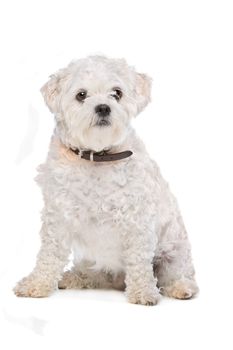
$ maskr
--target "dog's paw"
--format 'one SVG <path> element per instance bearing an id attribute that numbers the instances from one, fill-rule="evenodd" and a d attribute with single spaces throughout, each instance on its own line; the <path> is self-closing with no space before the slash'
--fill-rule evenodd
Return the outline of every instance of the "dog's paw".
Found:
<path id="1" fill-rule="evenodd" d="M 159 290 L 154 288 L 146 290 L 144 290 L 138 291 L 140 290 L 135 291 L 131 291 L 127 290 L 127 297 L 129 302 L 134 304 L 138 304 L 150 306 L 155 305 L 158 303 L 160 297 Z"/>
<path id="2" fill-rule="evenodd" d="M 40 279 L 33 279 L 29 277 L 26 277 L 19 281 L 13 289 L 14 292 L 16 296 L 21 297 L 25 297 L 40 298 L 49 296 L 54 289 L 52 285 L 47 282 Z"/>
<path id="3" fill-rule="evenodd" d="M 167 287 L 161 288 L 161 290 L 162 294 L 166 295 L 166 296 L 178 299 L 189 299 L 191 298 L 198 293 L 199 290 L 195 281 L 187 279 L 183 280 L 180 280 L 175 282 L 169 286 Z"/>
<path id="4" fill-rule="evenodd" d="M 78 289 L 85 288 L 85 286 L 78 274 L 76 274 L 71 271 L 66 271 L 63 275 L 61 280 L 58 283 L 58 288 L 61 289 Z"/>

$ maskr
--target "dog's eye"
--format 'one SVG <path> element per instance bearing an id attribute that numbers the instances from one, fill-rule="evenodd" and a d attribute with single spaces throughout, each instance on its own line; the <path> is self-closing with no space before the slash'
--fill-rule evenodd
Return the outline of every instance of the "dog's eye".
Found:
<path id="1" fill-rule="evenodd" d="M 85 101 L 84 100 L 86 99 L 87 95 L 87 91 L 85 90 L 81 90 L 77 93 L 76 98 L 79 102 Z"/>
<path id="2" fill-rule="evenodd" d="M 115 88 L 111 91 L 113 91 L 111 95 L 118 101 L 122 98 L 123 94 L 120 88 Z"/>

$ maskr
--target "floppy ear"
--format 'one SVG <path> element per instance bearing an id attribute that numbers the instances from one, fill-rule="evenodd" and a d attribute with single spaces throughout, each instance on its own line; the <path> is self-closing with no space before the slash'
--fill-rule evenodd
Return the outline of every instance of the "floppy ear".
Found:
<path id="1" fill-rule="evenodd" d="M 151 86 L 152 80 L 148 75 L 140 73 L 136 73 L 136 96 L 138 109 L 138 113 L 140 113 L 146 106 L 150 101 L 151 97 Z"/>
<path id="2" fill-rule="evenodd" d="M 45 102 L 49 108 L 51 112 L 58 112 L 59 100 L 60 94 L 64 85 L 69 78 L 70 74 L 68 69 L 70 67 L 71 67 L 73 63 L 71 62 L 67 68 L 63 68 L 59 70 L 54 74 L 51 75 L 50 78 L 46 84 L 42 86 L 41 90 L 40 90 L 44 98 Z"/>
<path id="3" fill-rule="evenodd" d="M 57 110 L 57 105 L 56 100 L 61 90 L 59 84 L 60 77 L 59 79 L 58 75 L 54 74 L 55 75 L 51 75 L 50 78 L 47 83 L 42 86 L 41 90 L 40 90 L 44 98 L 45 102 L 49 108 L 51 112 L 56 112 Z"/>

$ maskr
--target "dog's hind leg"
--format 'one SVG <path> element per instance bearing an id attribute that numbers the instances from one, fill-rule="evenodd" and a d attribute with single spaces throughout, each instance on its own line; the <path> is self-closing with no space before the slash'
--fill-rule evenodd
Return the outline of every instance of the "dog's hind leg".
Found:
<path id="1" fill-rule="evenodd" d="M 173 220 L 165 227 L 164 234 L 166 235 L 164 241 L 161 242 L 155 255 L 154 268 L 154 272 L 158 280 L 158 286 L 160 289 L 160 293 L 173 298 L 182 299 L 188 299 L 197 294 L 199 289 L 195 280 L 195 273 L 192 260 L 191 249 L 182 219 L 180 216 L 177 220 Z"/>
<path id="2" fill-rule="evenodd" d="M 104 289 L 111 289 L 124 290 L 125 286 L 124 279 L 125 277 L 123 272 L 116 274 L 110 272 L 106 272 L 102 270 L 97 271 L 90 268 L 83 268 L 83 266 L 74 266 L 70 271 L 66 271 L 63 275 L 61 280 L 59 281 L 58 286 L 59 289 L 97 289 L 95 288 Z"/>
<path id="3" fill-rule="evenodd" d="M 198 291 L 198 287 L 195 280 L 195 274 L 192 262 L 190 250 L 188 246 L 188 242 L 184 241 L 174 243 L 174 250 L 168 253 L 168 256 L 164 252 L 164 256 L 157 261 L 155 258 L 154 270 L 155 274 L 158 279 L 158 286 L 160 289 L 160 293 L 169 297 L 180 299 L 188 299 L 194 296 Z"/>

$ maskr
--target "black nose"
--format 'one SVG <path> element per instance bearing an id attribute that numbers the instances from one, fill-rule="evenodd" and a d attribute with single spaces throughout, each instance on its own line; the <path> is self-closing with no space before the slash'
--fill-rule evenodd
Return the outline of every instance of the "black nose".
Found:
<path id="1" fill-rule="evenodd" d="M 95 108 L 95 112 L 99 115 L 97 116 L 103 117 L 108 116 L 110 114 L 111 110 L 109 106 L 105 104 L 99 104 L 101 105 L 97 105 Z"/>

